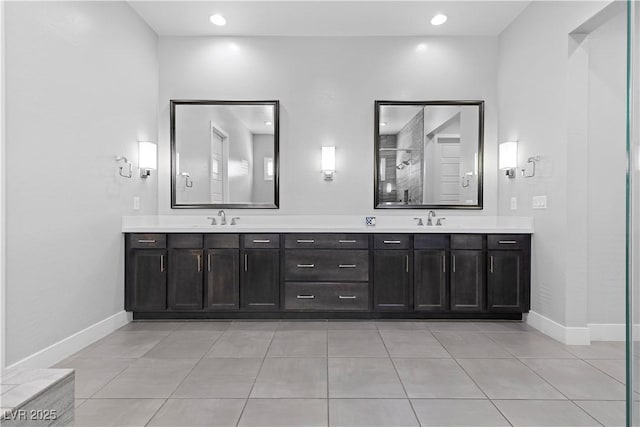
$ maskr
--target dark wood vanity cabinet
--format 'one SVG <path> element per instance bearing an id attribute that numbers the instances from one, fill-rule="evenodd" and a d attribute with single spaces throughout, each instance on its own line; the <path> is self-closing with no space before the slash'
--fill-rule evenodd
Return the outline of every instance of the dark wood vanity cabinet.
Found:
<path id="1" fill-rule="evenodd" d="M 241 307 L 246 310 L 257 310 L 261 311 L 275 310 L 279 309 L 279 271 L 280 259 L 278 250 L 270 249 L 245 249 L 243 252 L 243 259 L 241 295 Z"/>
<path id="2" fill-rule="evenodd" d="M 374 311 L 407 311 L 411 309 L 411 273 L 413 262 L 413 254 L 410 249 L 412 244 L 411 235 L 390 235 L 383 234 L 374 236 L 373 265 L 373 291 Z"/>
<path id="3" fill-rule="evenodd" d="M 125 310 L 130 311 L 164 311 L 167 306 L 167 275 L 166 264 L 167 260 L 166 239 L 165 234 L 127 234 L 125 241 L 126 262 L 125 267 Z"/>
<path id="4" fill-rule="evenodd" d="M 125 309 L 134 312 L 138 318 L 205 317 L 294 317 L 315 316 L 337 317 L 490 318 L 518 318 L 530 309 L 530 235 L 506 234 L 447 234 L 431 233 L 409 234 L 347 234 L 329 233 L 307 234 L 244 234 L 218 233 L 196 234 L 133 234 L 126 234 Z"/>
<path id="5" fill-rule="evenodd" d="M 529 274 L 530 266 L 529 250 L 530 246 L 530 235 L 490 235 L 488 239 L 488 253 L 487 294 L 488 310 L 492 312 L 525 312 L 529 310 L 529 300 L 530 278 Z"/>

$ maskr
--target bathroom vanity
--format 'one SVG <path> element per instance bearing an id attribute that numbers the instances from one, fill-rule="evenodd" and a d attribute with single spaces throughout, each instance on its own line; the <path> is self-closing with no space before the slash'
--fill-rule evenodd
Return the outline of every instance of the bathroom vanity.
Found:
<path id="1" fill-rule="evenodd" d="M 301 232 L 305 227 L 264 231 L 264 226 L 257 232 L 246 227 L 237 233 L 233 226 L 219 227 L 213 230 L 187 232 L 175 226 L 149 228 L 124 226 L 126 255 L 125 310 L 133 312 L 136 319 L 165 318 L 485 318 L 518 319 L 529 310 L 531 229 L 494 228 L 495 232 L 481 232 L 481 228 L 465 232 L 453 231 L 455 227 L 418 227 L 412 232 L 389 232 L 385 228 L 363 227 L 363 232 Z M 142 229 L 146 232 L 130 232 Z"/>

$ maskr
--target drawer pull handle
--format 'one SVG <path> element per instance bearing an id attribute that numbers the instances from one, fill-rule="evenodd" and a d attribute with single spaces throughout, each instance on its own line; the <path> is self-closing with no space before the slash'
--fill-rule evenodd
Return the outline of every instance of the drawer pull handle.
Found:
<path id="1" fill-rule="evenodd" d="M 164 255 L 160 255 L 160 272 L 163 273 L 164 273 L 165 269 L 164 262 Z"/>
<path id="2" fill-rule="evenodd" d="M 494 257 L 492 256 L 490 256 L 490 272 L 493 273 L 494 273 Z"/>
<path id="3" fill-rule="evenodd" d="M 453 256 L 452 257 L 452 272 L 455 273 L 456 271 L 456 259 L 455 255 Z"/>
<path id="4" fill-rule="evenodd" d="M 339 295 L 339 297 L 338 298 L 342 300 L 344 299 L 351 300 L 357 299 L 357 296 L 353 295 Z"/>
<path id="5" fill-rule="evenodd" d="M 154 239 L 140 239 L 139 238 L 138 243 L 142 243 L 151 244 L 157 243 L 158 242 Z"/>
<path id="6" fill-rule="evenodd" d="M 409 272 L 409 255 L 404 256 L 406 257 L 406 262 L 405 269 L 408 274 Z"/>
<path id="7" fill-rule="evenodd" d="M 296 299 L 315 299 L 315 296 L 313 295 L 297 295 Z"/>
<path id="8" fill-rule="evenodd" d="M 315 243 L 315 240 L 313 239 L 299 239 L 298 238 L 297 243 Z"/>
<path id="9" fill-rule="evenodd" d="M 197 257 L 197 271 L 200 272 L 202 271 L 202 255 L 198 254 Z"/>
<path id="10" fill-rule="evenodd" d="M 275 306 L 275 303 L 248 303 L 249 306 Z"/>
<path id="11" fill-rule="evenodd" d="M 245 253 L 244 256 L 244 271 L 247 272 L 248 270 L 248 254 Z"/>
<path id="12" fill-rule="evenodd" d="M 355 243 L 358 241 L 354 240 L 339 240 L 339 243 Z"/>
<path id="13" fill-rule="evenodd" d="M 269 239 L 255 239 L 251 241 L 254 243 L 269 243 L 272 241 Z"/>
<path id="14" fill-rule="evenodd" d="M 356 264 L 341 264 L 340 263 L 339 268 L 355 268 L 357 267 Z"/>
<path id="15" fill-rule="evenodd" d="M 399 240 L 384 240 L 383 243 L 386 244 L 401 244 L 401 241 Z"/>
<path id="16" fill-rule="evenodd" d="M 442 272 L 445 273 L 446 273 L 446 256 L 444 255 L 442 255 Z"/>
<path id="17" fill-rule="evenodd" d="M 210 252 L 207 256 L 207 261 L 208 271 L 211 272 L 211 256 Z"/>
<path id="18" fill-rule="evenodd" d="M 517 244 L 517 241 L 515 240 L 500 240 L 499 239 L 498 244 Z"/>
<path id="19" fill-rule="evenodd" d="M 297 264 L 297 268 L 315 268 L 315 264 Z"/>

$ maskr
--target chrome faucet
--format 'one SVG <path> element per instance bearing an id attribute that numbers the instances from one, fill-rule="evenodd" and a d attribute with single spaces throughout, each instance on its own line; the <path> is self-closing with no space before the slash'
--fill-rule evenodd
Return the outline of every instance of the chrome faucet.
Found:
<path id="1" fill-rule="evenodd" d="M 210 220 L 211 220 L 211 224 L 209 225 L 216 225 L 216 218 L 212 216 L 206 218 Z"/>
<path id="2" fill-rule="evenodd" d="M 417 220 L 417 224 L 415 225 L 419 226 L 423 226 L 424 224 L 422 218 L 418 217 L 416 217 L 412 219 Z"/>
<path id="3" fill-rule="evenodd" d="M 431 226 L 433 225 L 432 218 L 435 218 L 436 216 L 436 215 L 435 211 L 432 210 L 428 212 L 427 222 L 427 226 Z"/>
<path id="4" fill-rule="evenodd" d="M 224 211 L 225 210 L 219 210 L 218 215 L 219 216 L 221 216 L 221 220 L 220 224 L 222 225 L 226 225 L 226 215 Z"/>
<path id="5" fill-rule="evenodd" d="M 441 217 L 437 219 L 436 226 L 442 226 L 443 224 L 444 223 L 440 222 L 446 219 L 445 217 Z"/>
<path id="6" fill-rule="evenodd" d="M 237 225 L 237 220 L 241 219 L 239 218 L 241 217 L 232 217 L 230 225 L 235 226 L 233 225 Z"/>

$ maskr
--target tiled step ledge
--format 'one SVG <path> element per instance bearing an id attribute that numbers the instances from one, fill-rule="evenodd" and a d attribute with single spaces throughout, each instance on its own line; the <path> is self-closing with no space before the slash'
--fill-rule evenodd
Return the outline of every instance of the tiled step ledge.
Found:
<path id="1" fill-rule="evenodd" d="M 73 425 L 74 413 L 74 369 L 17 369 L 3 374 L 0 378 L 0 423 L 4 427 L 12 427 L 69 426 Z"/>

